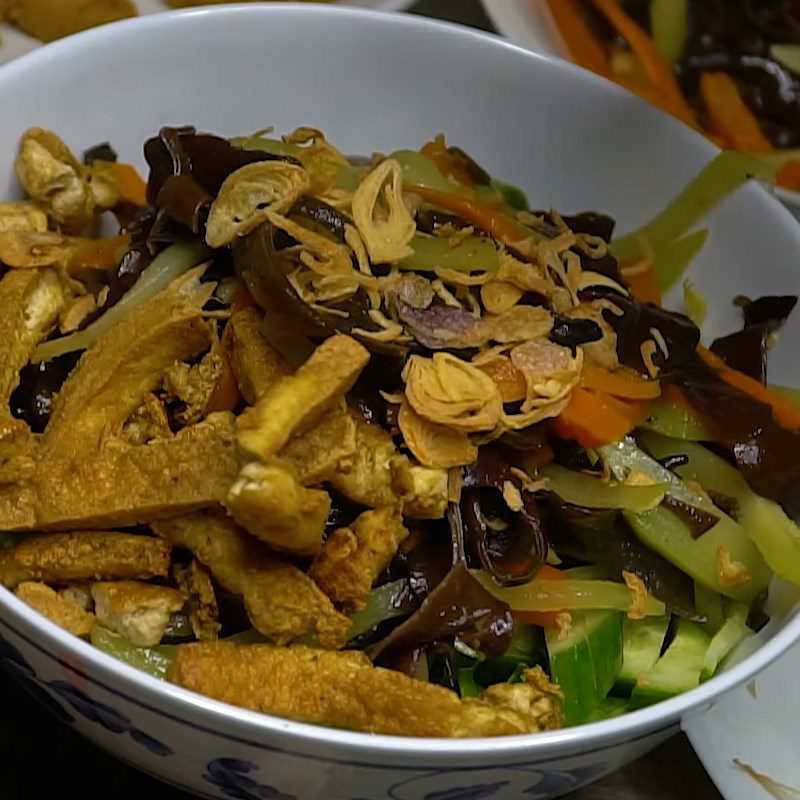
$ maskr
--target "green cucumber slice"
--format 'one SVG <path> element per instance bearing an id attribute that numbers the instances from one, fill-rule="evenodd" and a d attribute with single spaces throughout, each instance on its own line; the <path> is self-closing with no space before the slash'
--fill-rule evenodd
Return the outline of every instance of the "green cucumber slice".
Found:
<path id="1" fill-rule="evenodd" d="M 614 691 L 620 694 L 629 695 L 641 675 L 651 669 L 660 657 L 670 620 L 670 616 L 666 615 L 662 617 L 639 620 L 625 619 L 623 629 L 623 664 L 614 684 Z"/>

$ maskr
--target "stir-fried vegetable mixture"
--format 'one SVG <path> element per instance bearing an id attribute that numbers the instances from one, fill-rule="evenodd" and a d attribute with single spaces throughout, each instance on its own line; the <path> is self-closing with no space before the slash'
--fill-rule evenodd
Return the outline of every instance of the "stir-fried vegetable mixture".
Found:
<path id="1" fill-rule="evenodd" d="M 584 67 L 613 80 L 710 136 L 720 147 L 757 155 L 775 168 L 779 185 L 800 191 L 800 5 L 794 0 L 545 0 L 570 58 Z"/>
<path id="2" fill-rule="evenodd" d="M 438 136 L 418 150 L 348 159 L 318 131 L 305 127 L 279 139 L 263 133 L 231 141 L 187 127 L 163 129 L 143 146 L 150 173 L 146 183 L 105 144 L 88 150 L 81 163 L 55 133 L 35 128 L 23 134 L 15 167 L 27 200 L 0 204 L 0 390 L 4 395 L 0 441 L 0 581 L 29 605 L 94 646 L 153 675 L 221 700 L 280 716 L 369 732 L 430 736 L 473 736 L 524 733 L 608 718 L 694 688 L 755 642 L 774 578 L 800 585 L 800 413 L 794 393 L 766 385 L 768 348 L 797 301 L 794 297 L 737 298 L 744 327 L 704 348 L 695 322 L 658 304 L 661 291 L 678 280 L 707 235 L 691 231 L 701 215 L 753 174 L 753 161 L 739 154 L 722 154 L 653 222 L 628 237 L 614 238 L 614 221 L 602 214 L 530 210 L 523 192 L 492 177 L 466 153 Z M 118 219 L 116 236 L 92 236 L 102 214 Z"/>

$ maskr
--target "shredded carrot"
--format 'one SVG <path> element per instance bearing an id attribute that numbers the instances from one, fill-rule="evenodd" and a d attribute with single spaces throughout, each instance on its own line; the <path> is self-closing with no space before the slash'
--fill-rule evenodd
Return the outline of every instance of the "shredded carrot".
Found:
<path id="1" fill-rule="evenodd" d="M 613 372 L 602 368 L 592 363 L 586 363 L 581 374 L 580 386 L 583 388 L 601 391 L 616 397 L 637 400 L 654 399 L 660 396 L 661 390 L 659 381 L 646 379 L 632 370 L 622 368 Z"/>
<path id="2" fill-rule="evenodd" d="M 116 183 L 122 199 L 135 205 L 143 207 L 147 205 L 146 192 L 146 183 L 132 165 L 124 163 L 113 163 L 112 167 Z"/>
<path id="3" fill-rule="evenodd" d="M 498 241 L 512 246 L 530 236 L 530 232 L 509 215 L 488 205 L 475 196 L 459 193 L 451 193 L 420 186 L 407 187 L 427 202 L 456 214 L 480 230 L 490 233 Z"/>
<path id="4" fill-rule="evenodd" d="M 95 240 L 85 240 L 74 249 L 69 258 L 66 267 L 68 274 L 72 275 L 87 269 L 106 270 L 110 271 L 118 265 L 122 253 L 130 244 L 130 236 L 126 234 Z"/>
<path id="5" fill-rule="evenodd" d="M 780 424 L 788 429 L 795 430 L 800 429 L 800 409 L 790 403 L 783 397 L 773 392 L 757 380 L 743 373 L 728 367 L 722 359 L 703 346 L 698 346 L 697 352 L 706 364 L 714 370 L 722 380 L 737 389 L 757 400 L 771 406 L 774 416 Z"/>
<path id="6" fill-rule="evenodd" d="M 656 273 L 653 265 L 643 265 L 637 271 L 626 273 L 622 264 L 624 280 L 627 286 L 635 297 L 642 302 L 649 302 L 660 306 L 662 302 L 662 296 L 660 287 Z"/>
<path id="7" fill-rule="evenodd" d="M 516 620 L 523 623 L 537 625 L 546 629 L 558 629 L 557 617 L 562 611 L 541 612 L 521 611 L 516 611 L 512 614 Z M 568 578 L 563 571 L 546 564 L 540 567 L 533 580 L 558 581 L 567 580 Z"/>
<path id="8" fill-rule="evenodd" d="M 643 422 L 647 415 L 648 401 L 625 402 L 606 393 L 582 388 L 575 388 L 565 409 L 551 423 L 553 431 L 561 438 L 573 440 L 586 447 L 598 448 L 620 440 Z"/>
<path id="9" fill-rule="evenodd" d="M 580 66 L 605 77 L 611 77 L 611 70 L 607 55 L 602 45 L 594 35 L 581 13 L 575 0 L 546 0 L 552 18 L 558 29 L 570 58 Z"/>
<path id="10" fill-rule="evenodd" d="M 778 172 L 776 176 L 777 184 L 782 187 L 794 191 L 800 191 L 800 160 L 796 159 L 791 159 L 784 164 Z"/>
<path id="11" fill-rule="evenodd" d="M 723 136 L 733 149 L 745 152 L 759 153 L 772 151 L 774 148 L 761 129 L 758 121 L 744 102 L 735 81 L 724 72 L 703 72 L 700 81 L 700 91 L 712 131 Z"/>
<path id="12" fill-rule="evenodd" d="M 450 153 L 447 149 L 444 136 L 440 133 L 433 140 L 428 142 L 420 149 L 420 153 L 435 163 L 442 174 L 455 180 L 466 187 L 473 188 L 474 182 L 468 172 L 462 160 Z"/>
<path id="13" fill-rule="evenodd" d="M 593 4 L 623 38 L 640 61 L 648 78 L 655 89 L 663 95 L 659 104 L 662 108 L 696 129 L 698 125 L 694 112 L 683 95 L 671 65 L 663 56 L 654 42 L 647 34 L 622 8 L 616 0 L 592 0 Z M 631 85 L 623 84 L 632 89 Z"/>

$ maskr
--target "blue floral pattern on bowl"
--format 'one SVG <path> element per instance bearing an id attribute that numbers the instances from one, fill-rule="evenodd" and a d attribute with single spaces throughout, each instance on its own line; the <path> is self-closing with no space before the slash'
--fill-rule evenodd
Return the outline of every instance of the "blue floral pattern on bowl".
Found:
<path id="1" fill-rule="evenodd" d="M 219 758 L 208 763 L 203 778 L 209 783 L 221 789 L 225 795 L 236 800 L 300 800 L 296 796 L 283 793 L 274 787 L 259 783 L 248 775 L 259 768 L 250 762 L 234 758 Z"/>
<path id="2" fill-rule="evenodd" d="M 5 638 L 0 635 L 0 660 L 13 677 L 36 699 L 49 709 L 63 722 L 70 725 L 76 720 L 53 695 L 57 696 L 71 707 L 76 713 L 115 734 L 128 734 L 133 740 L 147 749 L 153 754 L 164 757 L 172 754 L 172 750 L 166 745 L 136 727 L 127 716 L 115 709 L 96 700 L 67 681 L 60 680 L 44 681 L 39 678 L 20 652 Z"/>

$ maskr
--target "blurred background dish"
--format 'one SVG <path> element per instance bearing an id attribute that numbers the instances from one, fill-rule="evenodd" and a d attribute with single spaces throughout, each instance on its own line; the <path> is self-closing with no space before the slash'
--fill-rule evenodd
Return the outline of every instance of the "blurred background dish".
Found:
<path id="1" fill-rule="evenodd" d="M 800 4 L 774 0 L 753 4 L 743 0 L 698 2 L 694 0 L 539 0 L 484 0 L 484 7 L 498 30 L 517 44 L 537 52 L 566 58 L 624 86 L 709 136 L 718 146 L 757 154 L 775 168 L 778 183 L 777 196 L 800 218 L 800 8 Z"/>
<path id="2" fill-rule="evenodd" d="M 87 0 L 7 0 L 0 0 L 0 44 L 0 66 L 39 47 L 44 43 L 55 40 L 79 31 L 131 17 L 151 14 L 178 8 L 238 2 L 257 2 L 265 0 Z M 348 5 L 365 8 L 395 11 L 403 10 L 412 4 L 412 0 L 312 0 L 316 2 Z M 268 0 L 275 3 L 281 0 Z"/>

